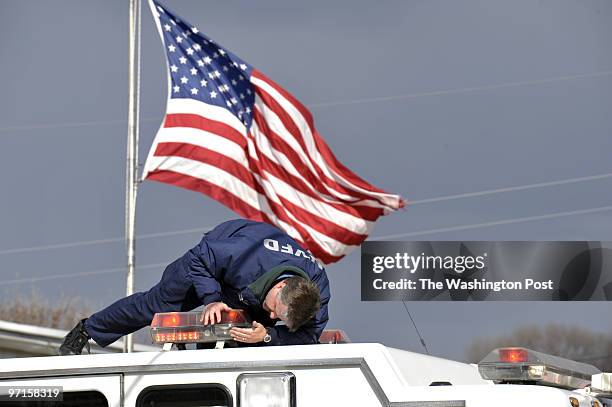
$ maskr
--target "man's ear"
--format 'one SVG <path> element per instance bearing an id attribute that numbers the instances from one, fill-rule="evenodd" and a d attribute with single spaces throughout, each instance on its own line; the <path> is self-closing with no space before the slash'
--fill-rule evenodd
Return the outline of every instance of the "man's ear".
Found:
<path id="1" fill-rule="evenodd" d="M 286 280 L 284 280 L 282 281 L 277 284 L 278 289 L 279 288 L 284 288 L 282 287 L 286 286 L 287 282 L 286 284 Z"/>

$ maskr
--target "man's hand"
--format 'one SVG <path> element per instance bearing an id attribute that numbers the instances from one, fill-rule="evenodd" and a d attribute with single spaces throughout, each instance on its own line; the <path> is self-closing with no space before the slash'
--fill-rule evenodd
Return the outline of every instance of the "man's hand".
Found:
<path id="1" fill-rule="evenodd" d="M 200 320 L 201 323 L 202 321 L 205 325 L 214 324 L 221 321 L 221 311 L 227 311 L 232 310 L 225 303 L 221 302 L 213 302 L 205 306 L 204 311 Z"/>
<path id="2" fill-rule="evenodd" d="M 253 320 L 252 328 L 240 328 L 234 327 L 230 329 L 230 334 L 233 339 L 238 342 L 245 343 L 255 343 L 262 342 L 267 333 L 265 327 L 261 324 Z"/>

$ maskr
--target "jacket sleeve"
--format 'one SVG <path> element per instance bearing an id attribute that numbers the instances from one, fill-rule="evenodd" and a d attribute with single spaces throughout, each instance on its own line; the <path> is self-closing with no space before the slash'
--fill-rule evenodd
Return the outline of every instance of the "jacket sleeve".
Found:
<path id="1" fill-rule="evenodd" d="M 205 236 L 200 243 L 187 253 L 187 261 L 188 273 L 191 279 L 199 299 L 206 305 L 213 302 L 221 301 L 221 285 L 226 271 L 232 261 L 232 257 L 236 250 L 236 239 L 233 238 L 215 239 Z"/>
<path id="2" fill-rule="evenodd" d="M 329 319 L 328 314 L 328 305 L 330 297 L 328 278 L 323 274 L 320 278 L 312 279 L 320 287 L 321 301 L 321 306 L 315 317 L 294 332 L 290 332 L 286 326 L 280 326 L 269 328 L 268 330 L 271 337 L 271 341 L 265 345 L 287 345 L 310 344 L 316 344 Z"/>

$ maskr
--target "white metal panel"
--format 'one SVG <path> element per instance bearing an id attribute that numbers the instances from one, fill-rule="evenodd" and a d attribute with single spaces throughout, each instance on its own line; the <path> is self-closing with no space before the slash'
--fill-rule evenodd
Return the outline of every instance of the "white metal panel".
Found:
<path id="1" fill-rule="evenodd" d="M 564 407 L 570 406 L 569 397 L 577 398 L 581 407 L 592 407 L 591 402 L 592 398 L 577 392 L 544 386 L 524 385 L 461 385 L 459 386 L 440 386 L 432 387 L 428 386 L 410 387 L 406 395 L 407 400 L 429 401 L 434 400 L 465 400 L 468 407 L 506 407 L 529 406 Z"/>
<path id="2" fill-rule="evenodd" d="M 66 377 L 58 378 L 43 378 L 15 380 L 0 380 L 0 386 L 9 386 L 13 385 L 18 386 L 62 386 L 64 392 L 77 391 L 98 391 L 106 397 L 109 407 L 120 407 L 121 393 L 120 375 L 98 375 L 96 376 Z"/>
<path id="3" fill-rule="evenodd" d="M 374 391 L 359 368 L 345 368 L 343 369 L 320 369 L 295 372 L 296 376 L 296 383 L 298 406 L 314 407 L 329 406 L 373 407 L 381 405 Z"/>
<path id="4" fill-rule="evenodd" d="M 296 376 L 296 387 L 298 406 L 303 407 L 318 407 L 332 405 L 348 405 L 356 407 L 369 407 L 381 405 L 376 396 L 360 369 L 356 368 L 326 369 L 303 369 L 271 370 L 269 371 L 290 372 Z M 237 406 L 236 383 L 239 374 L 250 371 L 212 371 L 201 373 L 183 373 L 175 372 L 167 374 L 161 374 L 151 373 L 142 375 L 130 374 L 125 376 L 125 407 L 135 407 L 139 394 L 148 387 L 153 386 L 179 384 L 218 384 L 226 387 L 232 395 L 234 406 Z"/>
<path id="5" fill-rule="evenodd" d="M 450 382 L 454 385 L 464 385 L 492 384 L 491 382 L 483 379 L 478 372 L 477 366 L 440 358 L 392 348 L 385 348 L 385 349 L 393 363 L 397 365 L 407 385 L 412 386 L 427 386 L 435 381 L 439 382 L 444 381 Z"/>

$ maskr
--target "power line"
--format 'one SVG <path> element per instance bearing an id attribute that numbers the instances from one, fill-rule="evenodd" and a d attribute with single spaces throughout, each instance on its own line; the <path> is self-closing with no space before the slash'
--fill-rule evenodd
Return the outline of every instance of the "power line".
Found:
<path id="1" fill-rule="evenodd" d="M 365 103 L 384 102 L 390 101 L 423 97 L 440 96 L 444 95 L 466 93 L 506 88 L 541 84 L 578 79 L 612 75 L 612 70 L 603 71 L 581 74 L 566 76 L 546 78 L 535 80 L 514 82 L 492 85 L 443 90 L 419 93 L 405 94 L 391 96 L 371 98 L 357 99 L 344 101 L 315 103 L 308 106 L 313 107 L 327 107 Z"/>
<path id="2" fill-rule="evenodd" d="M 556 213 L 534 216 L 517 218 L 488 222 L 464 225 L 442 228 L 432 229 L 391 235 L 379 236 L 369 239 L 374 241 L 379 240 L 391 239 L 403 237 L 407 237 L 424 235 L 438 233 L 465 230 L 510 224 L 550 219 L 585 214 L 597 213 L 612 210 L 612 206 L 602 207 Z"/>
<path id="3" fill-rule="evenodd" d="M 509 187 L 485 190 L 469 193 L 450 195 L 419 200 L 409 201 L 408 204 L 411 205 L 438 202 L 482 196 L 486 195 L 555 186 L 574 183 L 612 178 L 612 173 L 606 173 L 583 177 L 569 178 L 560 180 Z M 24 253 L 37 251 L 59 249 L 77 247 L 109 243 L 123 242 L 126 237 L 115 237 L 112 238 L 44 245 L 0 250 L 0 255 Z M 180 235 L 208 231 L 213 227 L 201 227 L 197 228 L 137 235 L 137 239 L 144 239 Z M 403 235 L 393 235 L 371 238 L 370 240 L 381 239 L 404 236 Z M 419 234 L 427 234 L 428 231 L 413 232 Z M 433 232 L 451 231 L 434 229 Z"/>
<path id="4" fill-rule="evenodd" d="M 95 240 L 74 242 L 46 245 L 1 250 L 0 255 L 7 254 L 12 254 L 46 250 L 59 249 L 77 247 L 109 243 L 121 242 L 125 241 L 125 237 L 117 237 L 113 238 L 101 239 Z M 160 237 L 172 236 L 193 233 L 204 232 L 209 230 L 213 227 L 200 227 L 202 228 L 187 229 L 175 231 L 162 232 L 138 235 L 136 239 L 146 239 Z"/>
<path id="5" fill-rule="evenodd" d="M 33 125 L 29 125 L 6 127 L 0 129 L 0 133 L 35 130 L 42 130 L 62 128 L 70 128 L 89 127 L 96 126 L 119 125 L 127 124 L 127 119 L 118 119 L 116 120 L 93 121 L 83 122 L 74 122 L 52 123 Z M 141 119 L 141 122 L 147 122 L 162 121 L 158 118 L 148 118 L 144 119 Z"/>
<path id="6" fill-rule="evenodd" d="M 612 210 L 612 206 L 602 207 L 549 214 L 529 217 L 509 219 L 505 220 L 475 224 L 458 226 L 447 228 L 433 229 L 401 234 L 381 236 L 370 239 L 371 240 L 380 240 L 401 237 L 460 230 L 515 223 L 556 218 L 560 217 L 601 212 L 605 211 Z M 0 286 L 2 285 L 42 281 L 63 278 L 100 274 L 117 272 L 121 271 L 125 271 L 125 267 L 120 268 L 107 269 L 78 273 L 66 274 L 51 276 L 29 278 L 25 278 L 0 282 Z M 166 262 L 141 266 L 138 268 L 149 268 L 165 266 Z M 168 232 L 170 234 L 178 234 L 182 231 Z"/>
<path id="7" fill-rule="evenodd" d="M 115 273 L 120 272 L 125 272 L 126 268 L 125 267 L 106 269 L 75 273 L 70 273 L 38 277 L 24 278 L 9 280 L 0 281 L 0 286 L 27 283 L 31 283 L 66 278 L 71 278 Z M 148 269 L 161 267 L 165 267 L 169 263 L 158 263 L 154 264 L 151 264 L 139 266 L 138 269 Z"/>
<path id="8" fill-rule="evenodd" d="M 339 101 L 313 103 L 308 105 L 310 108 L 331 107 L 358 104 L 384 102 L 398 100 L 466 93 L 516 87 L 542 84 L 586 78 L 590 78 L 611 75 L 612 70 L 601 71 L 581 74 L 546 78 L 528 81 L 521 81 L 490 85 L 442 90 L 418 93 L 405 94 L 385 96 L 373 98 L 367 98 Z M 33 130 L 38 130 L 62 128 L 70 128 L 111 125 L 125 124 L 128 120 L 108 120 L 104 121 L 72 122 L 42 124 L 36 125 L 28 125 L 0 128 L 0 133 Z M 160 121 L 160 118 L 143 118 L 140 122 L 151 122 Z"/>
<path id="9" fill-rule="evenodd" d="M 546 187 L 562 185 L 580 182 L 598 180 L 612 177 L 612 173 L 611 173 L 582 177 L 572 178 L 561 180 L 539 183 L 529 184 L 518 186 L 494 189 L 462 194 L 451 195 L 412 201 L 407 201 L 407 205 L 413 205 L 427 203 L 439 202 L 458 199 L 469 198 L 500 193 L 511 192 Z"/>

